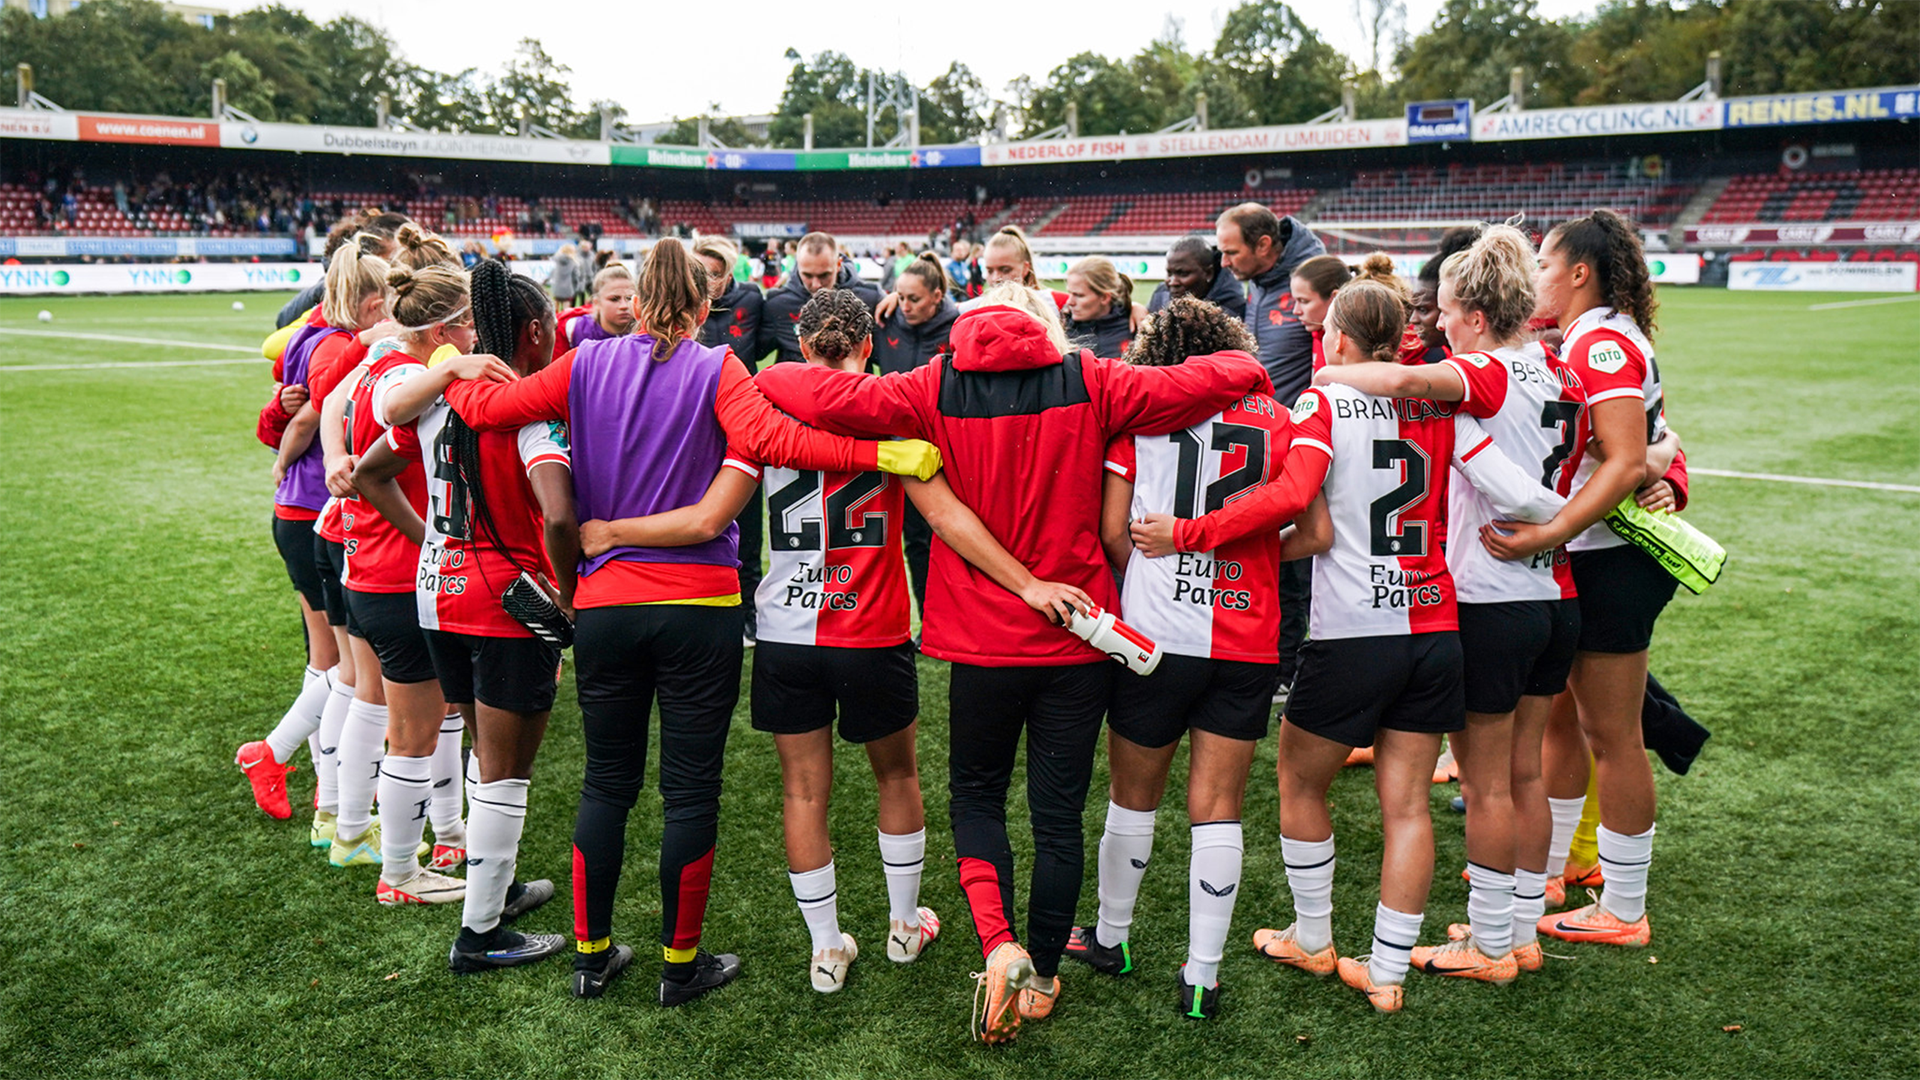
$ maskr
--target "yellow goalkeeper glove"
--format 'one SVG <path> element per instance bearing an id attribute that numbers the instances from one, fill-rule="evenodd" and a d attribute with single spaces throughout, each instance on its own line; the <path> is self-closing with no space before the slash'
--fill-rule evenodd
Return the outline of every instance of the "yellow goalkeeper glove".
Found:
<path id="1" fill-rule="evenodd" d="M 878 445 L 877 466 L 883 472 L 914 477 L 922 481 L 928 481 L 942 469 L 942 458 L 937 448 L 930 443 L 915 439 L 882 442 Z"/>

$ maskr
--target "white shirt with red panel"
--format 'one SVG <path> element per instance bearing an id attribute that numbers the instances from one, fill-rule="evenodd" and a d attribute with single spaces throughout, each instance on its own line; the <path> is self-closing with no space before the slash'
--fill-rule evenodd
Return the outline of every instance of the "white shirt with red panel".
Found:
<path id="1" fill-rule="evenodd" d="M 478 460 L 488 528 L 459 469 L 453 439 L 452 410 L 440 399 L 412 424 L 395 426 L 386 434 L 390 447 L 408 461 L 432 465 L 425 472 L 427 495 L 424 538 L 416 562 L 415 587 L 420 628 L 488 637 L 532 637 L 531 632 L 503 610 L 501 594 L 524 571 L 551 576 L 544 548 L 543 521 L 528 478 L 537 465 L 552 463 L 571 468 L 566 425 L 558 421 L 536 421 L 513 432 L 480 432 Z"/>
<path id="2" fill-rule="evenodd" d="M 337 506 L 346 558 L 343 586 L 362 593 L 397 593 L 413 591 L 419 549 L 362 497 L 354 496 L 340 499 Z M 424 364 L 396 347 L 362 369 L 347 405 L 345 422 L 349 452 L 362 456 L 385 435 L 389 426 L 384 406 L 386 394 L 409 376 L 427 370 Z M 426 476 L 418 464 L 411 464 L 396 478 L 401 490 L 417 513 L 426 514 Z"/>
<path id="3" fill-rule="evenodd" d="M 1450 355 L 1438 363 L 1453 369 L 1462 379 L 1467 392 L 1459 407 L 1478 421 L 1504 454 L 1521 467 L 1536 466 L 1540 485 L 1552 490 L 1563 490 L 1570 476 L 1573 455 L 1586 429 L 1584 391 L 1577 377 L 1537 341 L 1520 346 Z M 1574 598 L 1576 591 L 1564 548 L 1559 547 L 1518 562 L 1493 557 L 1477 539 L 1481 527 L 1501 517 L 1489 499 L 1470 484 L 1453 484 L 1449 496 L 1449 531 L 1458 541 L 1448 546 L 1447 559 L 1460 603 L 1493 603 Z"/>
<path id="4" fill-rule="evenodd" d="M 877 472 L 842 473 L 764 467 L 731 447 L 724 464 L 762 481 L 766 492 L 769 569 L 755 593 L 757 638 L 761 641 L 846 648 L 886 648 L 900 645 L 910 638 L 910 594 L 906 578 L 902 538 L 905 492 L 898 476 Z"/>
<path id="5" fill-rule="evenodd" d="M 1294 444 L 1324 451 L 1332 460 L 1323 486 L 1335 529 L 1332 549 L 1315 557 L 1310 636 L 1324 640 L 1451 631 L 1458 628 L 1455 585 L 1446 563 L 1447 515 L 1451 467 L 1459 468 L 1510 517 L 1525 508 L 1527 520 L 1547 520 L 1562 501 L 1504 456 L 1472 417 L 1449 402 L 1371 397 L 1342 384 L 1305 390 L 1293 410 Z"/>
<path id="6" fill-rule="evenodd" d="M 1129 559 L 1122 585 L 1121 617 L 1172 654 L 1221 660 L 1271 664 L 1278 662 L 1280 538 L 1276 530 L 1241 538 L 1209 552 L 1178 552 L 1163 558 L 1147 558 L 1136 550 Z M 1161 512 L 1192 519 L 1223 507 L 1279 477 L 1291 443 L 1292 426 L 1288 411 L 1267 395 L 1250 395 L 1204 422 L 1166 436 L 1122 437 L 1109 445 L 1105 466 L 1134 484 L 1130 518 Z"/>
<path id="7" fill-rule="evenodd" d="M 1585 389 L 1589 407 L 1621 398 L 1640 401 L 1646 416 L 1647 444 L 1653 443 L 1666 431 L 1663 392 L 1652 345 L 1628 315 L 1599 306 L 1582 313 L 1565 332 L 1561 357 Z M 1625 542 L 1602 520 L 1568 542 L 1567 550 L 1575 552 L 1623 546 Z M 1579 458 L 1568 494 L 1576 493 L 1598 469 L 1599 459 L 1583 453 Z"/>

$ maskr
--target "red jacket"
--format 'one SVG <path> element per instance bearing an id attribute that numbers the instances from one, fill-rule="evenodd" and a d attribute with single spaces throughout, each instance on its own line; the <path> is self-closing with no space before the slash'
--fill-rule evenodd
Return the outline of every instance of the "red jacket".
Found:
<path id="1" fill-rule="evenodd" d="M 913 371 L 880 376 L 834 371 L 807 364 L 775 364 L 754 381 L 775 404 L 805 422 L 855 435 L 918 437 L 939 446 L 950 485 L 1008 551 L 1040 578 L 1074 584 L 1103 606 L 1117 610 L 1118 596 L 1098 538 L 1104 450 L 1111 437 L 1122 434 L 1167 434 L 1205 419 L 1247 393 L 1272 390 L 1264 368 L 1250 356 L 1236 351 L 1198 358 L 1167 368 L 1136 367 L 1083 352 L 1059 356 L 1036 319 L 1011 307 L 993 306 L 964 313 L 951 331 L 952 351 Z M 922 650 L 937 659 L 989 666 L 1058 666 L 1099 661 L 1103 655 L 1047 620 L 935 539 Z"/>

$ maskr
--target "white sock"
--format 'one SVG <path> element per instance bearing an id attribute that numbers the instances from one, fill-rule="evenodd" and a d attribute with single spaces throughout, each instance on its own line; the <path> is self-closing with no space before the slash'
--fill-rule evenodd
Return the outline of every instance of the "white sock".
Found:
<path id="1" fill-rule="evenodd" d="M 889 834 L 878 831 L 878 843 L 887 883 L 891 921 L 901 922 L 911 928 L 919 925 L 918 909 L 927 835 L 924 829 L 908 834 Z"/>
<path id="2" fill-rule="evenodd" d="M 308 666 L 305 670 L 302 688 L 279 722 L 265 739 L 277 763 L 285 764 L 301 744 L 317 731 L 321 718 L 321 714 L 331 689 L 330 672 L 323 673 Z"/>
<path id="3" fill-rule="evenodd" d="M 381 764 L 378 783 L 383 865 L 381 878 L 390 884 L 398 884 L 411 878 L 419 869 L 417 852 L 425 827 L 428 806 L 431 802 L 431 758 L 388 755 Z"/>
<path id="4" fill-rule="evenodd" d="M 1522 869 L 1515 870 L 1515 883 L 1512 928 L 1512 946 L 1518 948 L 1537 941 L 1537 921 L 1545 915 L 1545 872 Z"/>
<path id="5" fill-rule="evenodd" d="M 1551 821 L 1550 840 L 1546 873 L 1548 877 L 1558 877 L 1564 873 L 1573 836 L 1577 828 L 1585 806 L 1585 795 L 1570 799 L 1548 799 Z"/>
<path id="6" fill-rule="evenodd" d="M 1189 949 L 1183 975 L 1187 985 L 1209 987 L 1217 985 L 1219 968 L 1229 931 L 1241 875 L 1243 856 L 1243 833 L 1240 821 L 1220 821 L 1193 825 L 1189 880 Z"/>
<path id="7" fill-rule="evenodd" d="M 1098 851 L 1098 914 L 1095 934 L 1097 943 L 1113 948 L 1127 942 L 1139 890 L 1152 851 L 1156 812 L 1131 810 L 1109 801 L 1105 827 Z"/>
<path id="8" fill-rule="evenodd" d="M 463 764 L 460 756 L 465 724 L 457 711 L 444 718 L 436 746 L 431 756 L 431 780 L 432 794 L 429 812 L 436 843 L 440 845 L 460 847 L 465 845 L 466 829 L 462 818 Z"/>
<path id="9" fill-rule="evenodd" d="M 1369 972 L 1375 985 L 1389 985 L 1403 983 L 1409 966 L 1411 949 L 1417 944 L 1425 913 L 1404 913 L 1389 908 L 1382 903 L 1377 905 L 1375 928 Z"/>
<path id="10" fill-rule="evenodd" d="M 322 711 L 321 722 L 316 735 L 321 750 L 314 758 L 319 810 L 337 814 L 339 800 L 338 787 L 338 764 L 337 749 L 348 712 L 353 700 L 354 688 L 339 681 L 336 668 L 330 694 Z"/>
<path id="11" fill-rule="evenodd" d="M 831 861 L 825 866 L 815 870 L 798 873 L 790 872 L 789 877 L 798 906 L 811 937 L 813 952 L 845 948 L 837 918 L 837 897 L 834 865 Z"/>
<path id="12" fill-rule="evenodd" d="M 478 796 L 478 789 L 481 784 L 481 774 L 476 747 L 467 754 L 464 776 L 464 786 L 470 814 L 473 803 Z"/>
<path id="13" fill-rule="evenodd" d="M 1333 838 L 1318 842 L 1295 841 L 1282 835 L 1281 840 L 1283 860 L 1295 910 L 1296 937 L 1301 947 L 1309 953 L 1318 952 L 1331 944 L 1332 889 L 1335 867 L 1335 848 Z"/>
<path id="14" fill-rule="evenodd" d="M 498 925 L 506 893 L 513 880 L 517 863 L 517 852 L 524 824 L 529 783 L 526 779 L 508 779 L 480 785 L 471 803 L 468 838 L 467 884 L 461 925 L 478 933 L 485 933 Z"/>
<path id="15" fill-rule="evenodd" d="M 1614 833 L 1601 824 L 1597 831 L 1598 852 L 1605 882 L 1599 904 L 1609 913 L 1624 922 L 1635 922 L 1644 915 L 1650 862 L 1655 829 L 1651 826 L 1643 834 L 1629 835 Z"/>
<path id="16" fill-rule="evenodd" d="M 1512 941 L 1516 887 L 1515 874 L 1494 871 L 1478 864 L 1470 863 L 1470 889 L 1467 907 L 1471 930 L 1484 955 L 1497 959 L 1511 950 Z"/>
<path id="17" fill-rule="evenodd" d="M 336 834 L 342 841 L 361 837 L 371 825 L 371 812 L 384 751 L 388 712 L 386 705 L 375 705 L 356 698 L 349 707 L 337 745 L 338 815 Z"/>

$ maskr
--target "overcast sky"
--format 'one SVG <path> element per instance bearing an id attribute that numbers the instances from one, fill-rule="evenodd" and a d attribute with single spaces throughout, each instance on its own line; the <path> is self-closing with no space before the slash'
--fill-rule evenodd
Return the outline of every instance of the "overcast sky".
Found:
<path id="1" fill-rule="evenodd" d="M 386 28 L 409 60 L 437 70 L 499 69 L 522 36 L 538 37 L 553 57 L 573 68 L 572 83 L 581 104 L 606 97 L 624 105 L 634 123 L 696 114 L 716 102 L 723 113 L 770 113 L 777 105 L 789 66 L 782 56 L 789 46 L 808 56 L 825 49 L 842 50 L 863 66 L 902 70 L 923 86 L 956 59 L 968 64 L 995 95 L 1013 78 L 1026 73 L 1037 82 L 1069 56 L 1088 49 L 1113 57 L 1128 57 L 1160 33 L 1175 5 L 1163 0 L 1095 0 L 1090 4 L 961 4 L 902 2 L 831 5 L 753 0 L 645 0 L 641 3 L 588 0 L 530 4 L 520 0 L 290 0 L 320 22 L 346 12 Z M 1368 48 L 1349 0 L 1304 0 L 1294 8 L 1316 31 L 1348 55 L 1361 58 Z M 1232 2 L 1179 6 L 1185 41 L 1196 52 L 1210 47 Z M 1431 22 L 1442 0 L 1407 0 L 1408 22 L 1415 31 Z M 1556 18 L 1593 8 L 1595 0 L 1540 0 L 1540 12 Z"/>

